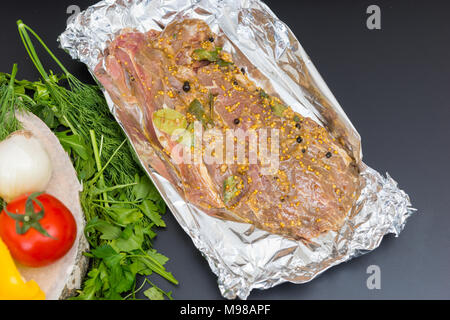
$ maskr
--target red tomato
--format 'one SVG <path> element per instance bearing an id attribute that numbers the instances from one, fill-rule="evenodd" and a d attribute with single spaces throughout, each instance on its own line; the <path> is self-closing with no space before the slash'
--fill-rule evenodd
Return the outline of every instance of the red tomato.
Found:
<path id="1" fill-rule="evenodd" d="M 3 210 L 0 214 L 0 236 L 9 249 L 14 259 L 21 264 L 32 267 L 39 267 L 51 264 L 66 254 L 72 246 L 75 240 L 77 232 L 76 221 L 71 213 L 64 204 L 54 197 L 45 193 L 36 197 L 42 204 L 44 211 L 43 217 L 37 221 L 48 234 L 47 236 L 32 227 L 22 234 L 19 234 L 16 229 L 16 220 L 12 218 Z M 10 213 L 24 215 L 27 202 L 29 195 L 24 195 L 9 203 L 5 209 Z M 42 208 L 34 201 L 32 201 L 36 215 Z"/>

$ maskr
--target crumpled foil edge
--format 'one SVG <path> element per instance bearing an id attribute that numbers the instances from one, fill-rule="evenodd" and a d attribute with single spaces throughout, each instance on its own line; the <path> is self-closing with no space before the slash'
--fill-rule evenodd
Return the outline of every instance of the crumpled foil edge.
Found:
<path id="1" fill-rule="evenodd" d="M 414 211 L 408 195 L 397 187 L 397 183 L 388 175 L 384 177 L 374 170 L 362 164 L 361 178 L 366 184 L 341 230 L 327 232 L 309 242 L 292 240 L 257 229 L 252 225 L 213 218 L 185 201 L 169 182 L 151 168 L 140 158 L 142 164 L 178 222 L 208 262 L 212 270 L 218 277 L 219 290 L 224 297 L 229 299 L 240 298 L 245 300 L 253 289 L 266 289 L 285 282 L 302 283 L 310 281 L 331 267 L 377 248 L 385 234 L 394 233 L 397 237 L 404 227 L 407 219 Z M 276 66 L 285 73 L 278 72 L 270 77 L 271 84 L 295 110 L 320 122 L 320 114 L 301 89 L 295 87 L 296 74 L 282 58 L 287 55 L 294 61 L 302 60 L 316 85 L 345 125 L 348 135 L 354 137 L 357 159 L 360 153 L 358 134 L 297 40 L 288 27 L 278 19 L 266 5 L 257 0 L 104 0 L 90 7 L 76 18 L 59 38 L 61 45 L 74 59 L 78 59 L 88 65 L 90 72 L 94 69 L 107 45 L 124 28 L 134 28 L 143 32 L 152 29 L 159 29 L 182 12 L 204 20 L 216 31 L 218 25 L 233 43 L 243 48 L 244 53 L 253 50 L 252 36 L 258 35 L 257 46 L 259 58 L 251 59 L 255 65 L 271 74 L 272 61 L 277 61 Z M 252 9 L 263 13 L 268 31 L 253 24 Z M 107 92 L 103 92 L 114 115 L 116 107 Z M 263 38 L 268 32 L 274 39 Z M 242 20 L 237 20 L 240 12 Z"/>

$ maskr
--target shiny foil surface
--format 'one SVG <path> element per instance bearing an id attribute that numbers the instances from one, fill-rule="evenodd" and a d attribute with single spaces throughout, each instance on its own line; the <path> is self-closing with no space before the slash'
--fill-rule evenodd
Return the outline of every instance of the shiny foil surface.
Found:
<path id="1" fill-rule="evenodd" d="M 249 78 L 269 93 L 275 92 L 295 111 L 332 130 L 331 134 L 342 139 L 347 148 L 360 165 L 363 186 L 359 197 L 340 230 L 327 232 L 310 241 L 296 241 L 257 229 L 253 225 L 223 220 L 209 216 L 185 200 L 167 180 L 154 171 L 141 153 L 140 148 L 145 142 L 131 141 L 143 166 L 161 194 L 176 219 L 203 255 L 218 278 L 218 284 L 223 297 L 246 299 L 253 289 L 267 289 L 284 282 L 302 283 L 310 281 L 327 269 L 378 247 L 385 234 L 392 233 L 398 236 L 404 227 L 407 219 L 415 211 L 411 206 L 408 195 L 397 187 L 397 183 L 388 175 L 384 177 L 363 163 L 359 135 L 308 57 L 301 45 L 289 28 L 261 1 L 254 0 L 105 0 L 90 7 L 71 22 L 59 39 L 61 45 L 73 58 L 85 62 L 92 74 L 96 65 L 102 61 L 102 54 L 112 40 L 124 29 L 146 32 L 151 29 L 160 30 L 176 19 L 195 18 L 204 20 L 215 33 L 227 40 L 223 50 L 231 53 L 235 61 L 248 61 L 257 72 L 249 72 Z M 118 122 L 123 125 L 115 112 L 116 108 L 108 93 L 104 92 L 109 105 Z"/>

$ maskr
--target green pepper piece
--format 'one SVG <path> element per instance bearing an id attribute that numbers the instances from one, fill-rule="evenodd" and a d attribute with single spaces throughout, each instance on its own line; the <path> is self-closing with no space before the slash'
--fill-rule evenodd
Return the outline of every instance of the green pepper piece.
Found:
<path id="1" fill-rule="evenodd" d="M 234 198 L 238 196 L 240 188 L 239 190 L 238 186 L 243 186 L 243 181 L 240 177 L 232 175 L 225 179 L 223 184 L 223 188 L 224 200 L 225 204 L 229 204 Z"/>
<path id="2" fill-rule="evenodd" d="M 232 62 L 226 61 L 222 59 L 219 59 L 217 62 L 217 64 L 221 67 L 226 67 L 233 64 Z"/>
<path id="3" fill-rule="evenodd" d="M 271 106 L 272 112 L 276 115 L 280 117 L 283 117 L 283 114 L 286 109 L 288 109 L 288 107 L 284 106 L 285 105 L 279 103 L 275 101 L 273 101 L 273 105 Z"/>
<path id="4" fill-rule="evenodd" d="M 215 47 L 215 49 L 211 51 L 209 51 L 203 48 L 198 49 L 194 50 L 193 54 L 193 58 L 198 61 L 206 60 L 211 62 L 215 62 L 219 60 L 219 55 L 222 49 L 221 47 Z"/>
<path id="5" fill-rule="evenodd" d="M 201 121 L 204 126 L 209 123 L 209 124 L 213 125 L 213 122 L 211 118 L 207 115 L 203 106 L 199 100 L 198 99 L 194 99 L 189 106 L 188 111 L 190 113 L 195 116 L 197 120 Z"/>
<path id="6" fill-rule="evenodd" d="M 259 93 L 261 98 L 269 98 L 269 96 L 265 91 L 261 89 Z"/>

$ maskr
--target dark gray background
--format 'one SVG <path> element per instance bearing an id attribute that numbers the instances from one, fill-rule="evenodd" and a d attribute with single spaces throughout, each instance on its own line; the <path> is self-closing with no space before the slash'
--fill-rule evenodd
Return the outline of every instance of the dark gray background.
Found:
<path id="1" fill-rule="evenodd" d="M 368 165 L 383 173 L 388 171 L 409 195 L 418 211 L 408 222 L 406 228 L 398 239 L 388 235 L 374 252 L 335 267 L 310 283 L 301 285 L 285 284 L 269 290 L 253 292 L 249 299 L 450 299 L 450 237 L 449 233 L 450 221 L 450 142 L 450 105 L 450 1 L 381 0 L 299 1 L 267 1 L 268 5 L 295 33 L 362 137 L 364 160 Z M 17 33 L 15 21 L 21 19 L 37 31 L 71 71 L 85 81 L 91 81 L 83 65 L 73 61 L 62 51 L 57 49 L 56 38 L 65 28 L 67 5 L 76 4 L 83 9 L 96 1 L 68 0 L 13 1 L 7 0 L 0 5 L 0 71 L 9 72 L 14 62 L 19 63 L 19 78 L 37 79 L 38 75 L 27 56 Z M 176 299 L 221 299 L 214 275 L 205 261 L 171 215 L 166 214 L 167 229 L 160 231 L 155 244 L 156 248 L 171 258 L 168 267 L 180 281 L 179 287 L 172 286 L 156 277 L 151 279 L 172 292 Z M 371 4 L 380 5 L 382 14 L 382 30 L 371 31 L 366 28 L 366 8 Z M 366 286 L 366 268 L 374 264 L 381 267 L 381 290 L 368 290 Z M 57 71 L 56 67 L 44 58 L 45 65 Z"/>

